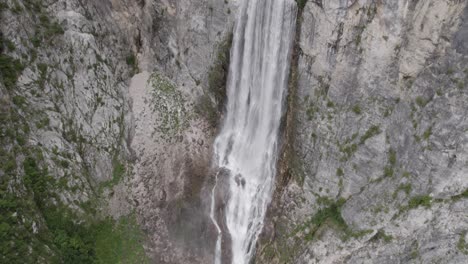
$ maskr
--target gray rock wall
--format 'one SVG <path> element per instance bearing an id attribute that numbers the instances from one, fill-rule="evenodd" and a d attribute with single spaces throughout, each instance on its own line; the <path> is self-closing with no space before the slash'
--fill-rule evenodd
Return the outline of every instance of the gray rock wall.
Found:
<path id="1" fill-rule="evenodd" d="M 468 258 L 460 243 L 467 230 L 468 142 L 466 112 L 468 70 L 465 47 L 466 39 L 466 1 L 308 1 L 303 11 L 298 47 L 297 86 L 292 111 L 294 126 L 292 148 L 287 170 L 291 179 L 277 194 L 258 255 L 259 263 L 465 263 Z"/>

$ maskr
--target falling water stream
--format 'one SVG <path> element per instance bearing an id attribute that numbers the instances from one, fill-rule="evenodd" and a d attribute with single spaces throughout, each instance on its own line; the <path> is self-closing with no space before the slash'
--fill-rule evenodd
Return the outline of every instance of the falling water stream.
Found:
<path id="1" fill-rule="evenodd" d="M 214 145 L 215 158 L 214 162 L 221 169 L 228 172 L 228 199 L 224 213 L 226 228 L 230 238 L 232 264 L 247 264 L 255 251 L 255 244 L 263 226 L 263 221 L 273 190 L 279 146 L 279 133 L 280 121 L 283 114 L 288 81 L 292 44 L 295 33 L 297 7 L 294 0 L 241 0 L 240 7 L 234 34 L 227 88 L 227 97 L 226 114 L 223 125 Z M 212 192 L 211 218 L 218 231 L 215 256 L 215 264 L 221 263 L 221 248 L 222 230 L 215 216 L 215 191 L 218 180 Z"/>

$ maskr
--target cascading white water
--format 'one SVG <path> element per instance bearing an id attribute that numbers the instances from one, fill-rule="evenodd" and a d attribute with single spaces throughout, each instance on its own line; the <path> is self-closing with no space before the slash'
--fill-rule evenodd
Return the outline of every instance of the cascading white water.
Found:
<path id="1" fill-rule="evenodd" d="M 286 96 L 292 43 L 294 38 L 297 8 L 295 0 L 242 0 L 234 34 L 230 68 L 227 86 L 227 110 L 222 129 L 215 141 L 215 164 L 229 172 L 229 199 L 225 210 L 226 224 L 231 239 L 232 255 L 232 264 L 247 264 L 255 250 L 255 244 L 263 226 L 263 222 L 273 189 L 279 145 L 278 141 L 280 122 L 283 112 L 284 101 Z M 215 263 L 220 263 L 221 232 L 214 216 L 214 193 L 213 191 L 211 217 L 218 230 L 218 237 Z"/>

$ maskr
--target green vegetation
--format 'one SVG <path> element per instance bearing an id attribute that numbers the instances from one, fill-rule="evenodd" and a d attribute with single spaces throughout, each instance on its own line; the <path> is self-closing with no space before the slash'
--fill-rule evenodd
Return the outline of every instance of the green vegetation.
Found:
<path id="1" fill-rule="evenodd" d="M 423 207 L 429 208 L 431 205 L 432 199 L 430 196 L 426 195 L 417 195 L 419 196 L 415 196 L 410 199 L 408 205 L 408 209 L 412 209 L 416 208 L 420 206 L 425 206 Z"/>
<path id="2" fill-rule="evenodd" d="M 432 134 L 432 127 L 430 127 L 423 133 L 422 137 L 424 140 L 428 140 L 429 138 Z"/>
<path id="3" fill-rule="evenodd" d="M 126 64 L 131 67 L 132 67 L 132 69 L 133 73 L 134 73 L 138 72 L 138 68 L 137 59 L 135 55 L 133 54 L 132 54 L 126 57 Z"/>
<path id="4" fill-rule="evenodd" d="M 448 67 L 447 70 L 447 74 L 449 75 L 453 75 L 455 71 L 453 67 Z"/>
<path id="5" fill-rule="evenodd" d="M 7 89 L 12 89 L 15 85 L 17 81 L 18 78 L 22 72 L 24 68 L 23 64 L 19 60 L 4 54 L 0 54 L 0 79 L 3 83 Z"/>
<path id="6" fill-rule="evenodd" d="M 358 145 L 354 143 L 352 143 L 358 136 L 357 132 L 356 134 L 355 132 L 351 137 L 346 139 L 344 143 L 340 144 L 338 144 L 339 150 L 345 155 L 339 160 L 343 162 L 348 160 L 357 150 L 358 149 Z"/>
<path id="7" fill-rule="evenodd" d="M 374 236 L 372 239 L 373 240 L 382 240 L 387 243 L 392 242 L 390 241 L 394 238 L 390 235 L 387 235 L 383 229 L 380 229 Z"/>
<path id="8" fill-rule="evenodd" d="M 432 199 L 430 196 L 426 195 L 418 195 L 411 198 L 410 199 L 407 206 L 400 206 L 399 212 L 393 216 L 393 219 L 395 219 L 405 212 L 419 207 L 422 206 L 429 209 L 432 203 Z M 401 190 L 403 190 L 408 193 L 410 193 L 412 188 L 409 186 L 401 186 Z M 396 195 L 395 193 L 399 191 L 400 187 L 399 187 L 393 195 L 395 199 Z M 437 200 L 434 201 L 438 202 Z"/>
<path id="9" fill-rule="evenodd" d="M 126 57 L 126 61 L 127 65 L 132 66 L 134 66 L 136 63 L 136 58 L 134 54 L 132 54 Z"/>
<path id="10" fill-rule="evenodd" d="M 119 183 L 125 175 L 126 171 L 126 168 L 124 164 L 120 162 L 117 158 L 114 158 L 113 163 L 113 168 L 112 179 L 109 181 L 101 183 L 100 188 L 102 189 L 107 188 L 111 188 Z"/>
<path id="11" fill-rule="evenodd" d="M 309 232 L 305 236 L 305 240 L 309 241 L 313 239 L 315 234 L 321 226 L 325 225 L 325 223 L 329 223 L 335 226 L 339 230 L 343 231 L 347 231 L 348 227 L 346 223 L 343 219 L 341 215 L 341 209 L 345 202 L 344 198 L 339 200 L 335 202 L 331 202 L 327 207 L 319 210 L 312 218 L 303 225 L 309 227 Z"/>
<path id="12" fill-rule="evenodd" d="M 308 0 L 296 0 L 297 5 L 299 10 L 303 10 Z"/>
<path id="13" fill-rule="evenodd" d="M 361 138 L 359 144 L 364 144 L 368 139 L 377 135 L 381 133 L 379 126 L 375 125 L 374 125 L 370 127 Z"/>
<path id="14" fill-rule="evenodd" d="M 8 9 L 8 5 L 6 3 L 2 2 L 0 2 L 0 12 L 4 10 Z"/>
<path id="15" fill-rule="evenodd" d="M 384 169 L 384 177 L 392 177 L 394 174 L 394 168 L 397 162 L 396 152 L 391 148 L 390 147 L 388 154 L 388 161 L 389 165 L 385 166 Z"/>
<path id="16" fill-rule="evenodd" d="M 318 111 L 318 108 L 312 103 L 311 102 L 308 108 L 307 107 L 306 114 L 307 118 L 309 121 L 313 120 L 314 117 L 316 112 Z"/>
<path id="17" fill-rule="evenodd" d="M 417 95 L 415 102 L 416 100 L 416 104 L 420 107 L 422 108 L 426 106 L 428 102 L 428 101 L 423 98 L 424 97 L 418 96 Z"/>
<path id="18" fill-rule="evenodd" d="M 458 250 L 464 254 L 468 255 L 468 244 L 465 239 L 465 237 L 467 233 L 467 231 L 463 231 L 460 235 L 459 242 L 458 240 L 457 246 Z"/>
<path id="19" fill-rule="evenodd" d="M 396 154 L 395 150 L 392 149 L 392 147 L 389 151 L 388 157 L 388 161 L 390 165 L 395 166 L 397 161 Z"/>
<path id="20" fill-rule="evenodd" d="M 357 150 L 358 146 L 357 144 L 348 144 L 350 145 L 346 145 L 340 146 L 340 151 L 345 155 L 343 159 L 343 161 L 345 161 L 349 159 Z"/>
<path id="21" fill-rule="evenodd" d="M 142 264 L 149 263 L 149 260 L 146 256 L 142 245 L 143 235 L 136 221 L 135 217 L 131 216 L 122 218 L 117 222 L 110 220 L 104 221 L 97 226 L 95 249 L 95 263 L 106 264 L 104 263 L 112 264 L 117 263 Z"/>
<path id="22" fill-rule="evenodd" d="M 384 177 L 392 177 L 394 174 L 394 169 L 390 166 L 385 166 L 384 169 Z"/>
<path id="23" fill-rule="evenodd" d="M 14 104 L 18 106 L 22 106 L 26 103 L 26 99 L 22 96 L 21 96 L 18 95 L 14 96 L 12 101 L 13 101 Z"/>
<path id="24" fill-rule="evenodd" d="M 322 205 L 326 206 L 318 211 L 318 212 L 307 221 L 293 231 L 293 234 L 297 234 L 299 232 L 304 232 L 307 230 L 304 237 L 306 241 L 310 241 L 314 239 L 316 235 L 320 228 L 325 226 L 332 227 L 343 234 L 342 239 L 346 240 L 352 237 L 356 238 L 361 237 L 371 232 L 371 230 L 365 230 L 354 232 L 346 223 L 342 217 L 341 214 L 342 207 L 346 201 L 345 199 L 341 198 L 336 201 L 334 201 L 326 197 L 318 197 L 317 202 Z"/>
<path id="25" fill-rule="evenodd" d="M 338 168 L 336 172 L 336 175 L 339 176 L 343 176 L 344 174 L 344 172 L 342 168 Z"/>
<path id="26" fill-rule="evenodd" d="M 454 201 L 457 201 L 461 199 L 468 199 L 468 189 L 465 189 L 461 194 L 453 196 L 450 198 Z"/>
<path id="27" fill-rule="evenodd" d="M 0 184 L 0 262 L 15 263 L 148 263 L 141 245 L 143 237 L 133 217 L 123 217 L 117 222 L 111 219 L 101 219 L 95 216 L 89 218 L 77 215 L 61 202 L 54 190 L 58 184 L 55 179 L 48 174 L 48 169 L 41 165 L 42 153 L 37 151 L 28 151 L 31 153 L 23 160 L 24 181 L 27 193 L 21 197 L 16 194 L 10 193 L 6 183 L 2 177 Z M 15 167 L 12 163 L 11 169 L 4 170 L 14 174 Z"/>
<path id="28" fill-rule="evenodd" d="M 354 105 L 356 106 L 353 106 L 352 110 L 355 114 L 360 115 L 362 112 L 361 107 L 358 105 Z"/>
<path id="29" fill-rule="evenodd" d="M 393 194 L 393 198 L 394 200 L 397 196 L 399 192 L 400 191 L 404 191 L 408 196 L 411 193 L 412 187 L 411 183 L 407 183 L 405 184 L 400 184 Z"/>
<path id="30" fill-rule="evenodd" d="M 116 222 L 109 219 L 103 219 L 101 215 L 96 215 L 95 197 L 83 204 L 84 212 L 76 213 L 63 203 L 57 193 L 62 187 L 67 185 L 69 178 L 74 176 L 67 175 L 58 181 L 50 174 L 40 148 L 28 145 L 29 129 L 25 118 L 16 111 L 18 107 L 0 107 L 0 142 L 3 146 L 0 150 L 0 214 L 0 263 L 146 263 L 141 244 L 142 236 L 134 221 L 125 217 Z M 72 156 L 67 153 L 61 153 L 55 148 L 52 153 L 63 157 L 53 159 L 60 166 L 66 168 L 71 167 L 69 161 Z M 39 126 L 46 126 L 50 122 L 46 116 L 39 121 Z M 122 174 L 121 165 L 116 165 L 115 174 Z M 13 100 L 22 105 L 21 96 Z M 14 103 L 2 102 L 6 106 Z M 105 240 L 112 238 L 112 244 Z"/>
<path id="31" fill-rule="evenodd" d="M 38 63 L 37 66 L 37 68 L 39 72 L 39 79 L 37 80 L 39 88 L 42 90 L 44 89 L 44 87 L 46 79 L 47 71 L 48 67 L 47 64 L 42 63 Z"/>

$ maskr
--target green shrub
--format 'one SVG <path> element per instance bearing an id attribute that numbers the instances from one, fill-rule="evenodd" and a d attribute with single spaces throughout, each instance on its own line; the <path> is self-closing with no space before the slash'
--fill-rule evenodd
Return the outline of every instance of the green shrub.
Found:
<path id="1" fill-rule="evenodd" d="M 11 9 L 12 12 L 16 14 L 18 14 L 22 12 L 23 10 L 23 9 L 17 0 L 13 0 L 13 7 Z"/>
<path id="2" fill-rule="evenodd" d="M 343 176 L 344 174 L 344 172 L 342 168 L 338 168 L 336 172 L 336 175 L 339 176 Z"/>
<path id="3" fill-rule="evenodd" d="M 467 233 L 467 231 L 463 231 L 460 235 L 459 242 L 458 240 L 457 246 L 458 250 L 464 254 L 468 255 L 468 244 L 465 240 L 465 237 Z"/>
<path id="4" fill-rule="evenodd" d="M 384 168 L 384 176 L 387 177 L 392 177 L 394 175 L 394 171 L 392 167 L 388 166 L 387 166 L 385 167 Z"/>
<path id="5" fill-rule="evenodd" d="M 41 45 L 42 41 L 42 36 L 38 35 L 40 34 L 35 34 L 30 40 L 34 47 L 37 48 Z"/>
<path id="6" fill-rule="evenodd" d="M 47 73 L 48 65 L 43 63 L 39 63 L 38 65 L 37 63 L 37 68 L 39 72 L 39 79 L 37 80 L 39 88 L 42 90 L 44 89 L 45 84 L 47 77 Z"/>
<path id="7" fill-rule="evenodd" d="M 348 145 L 340 146 L 340 151 L 344 153 L 345 155 L 344 159 L 348 159 L 357 151 L 358 147 L 358 145 L 356 144 L 352 144 Z"/>
<path id="8" fill-rule="evenodd" d="M 370 127 L 361 138 L 360 140 L 360 144 L 364 144 L 366 140 L 377 135 L 381 133 L 379 126 L 375 125 L 374 125 Z"/>
<path id="9" fill-rule="evenodd" d="M 411 209 L 416 208 L 420 206 L 425 206 L 423 207 L 429 208 L 431 205 L 432 199 L 430 196 L 426 195 L 419 195 L 411 198 L 408 204 L 408 208 Z"/>
<path id="10" fill-rule="evenodd" d="M 18 78 L 22 72 L 24 68 L 24 67 L 20 61 L 20 60 L 16 59 L 4 54 L 0 54 L 0 73 L 1 79 L 7 89 L 12 89 L 15 85 L 17 81 Z"/>
<path id="11" fill-rule="evenodd" d="M 341 215 L 341 209 L 346 200 L 340 199 L 334 203 L 330 204 L 328 207 L 321 209 L 309 220 L 307 224 L 311 226 L 311 230 L 305 237 L 306 240 L 309 241 L 313 239 L 316 232 L 325 222 L 329 221 L 333 224 L 339 229 L 344 231 L 348 229 L 348 227 Z"/>
<path id="12" fill-rule="evenodd" d="M 6 3 L 2 2 L 0 2 L 0 12 L 4 10 L 8 9 L 8 5 Z"/>
<path id="13" fill-rule="evenodd" d="M 355 114 L 360 115 L 362 113 L 361 108 L 359 105 L 354 105 L 356 106 L 353 106 L 352 110 Z"/>
<path id="14" fill-rule="evenodd" d="M 307 118 L 310 122 L 314 117 L 315 113 L 317 112 L 317 107 L 316 107 L 311 103 L 307 109 L 306 112 Z"/>
<path id="15" fill-rule="evenodd" d="M 299 10 L 305 9 L 304 8 L 308 0 L 296 0 L 297 5 Z"/>
<path id="16" fill-rule="evenodd" d="M 428 102 L 428 101 L 423 98 L 424 97 L 418 96 L 416 98 L 416 104 L 420 107 L 422 108 L 426 106 Z"/>
<path id="17" fill-rule="evenodd" d="M 429 138 L 432 134 L 432 127 L 429 127 L 423 134 L 423 136 L 422 136 L 424 140 L 428 140 Z"/>
<path id="18" fill-rule="evenodd" d="M 466 189 L 462 192 L 462 193 L 458 195 L 452 196 L 452 200 L 457 201 L 461 199 L 468 199 L 468 188 Z"/>
<path id="19" fill-rule="evenodd" d="M 22 96 L 17 95 L 13 97 L 13 103 L 18 106 L 21 106 L 25 104 L 26 103 L 26 99 Z"/>
<path id="20" fill-rule="evenodd" d="M 126 61 L 127 65 L 131 66 L 135 66 L 136 64 L 136 56 L 133 54 L 130 55 L 126 57 Z"/>

